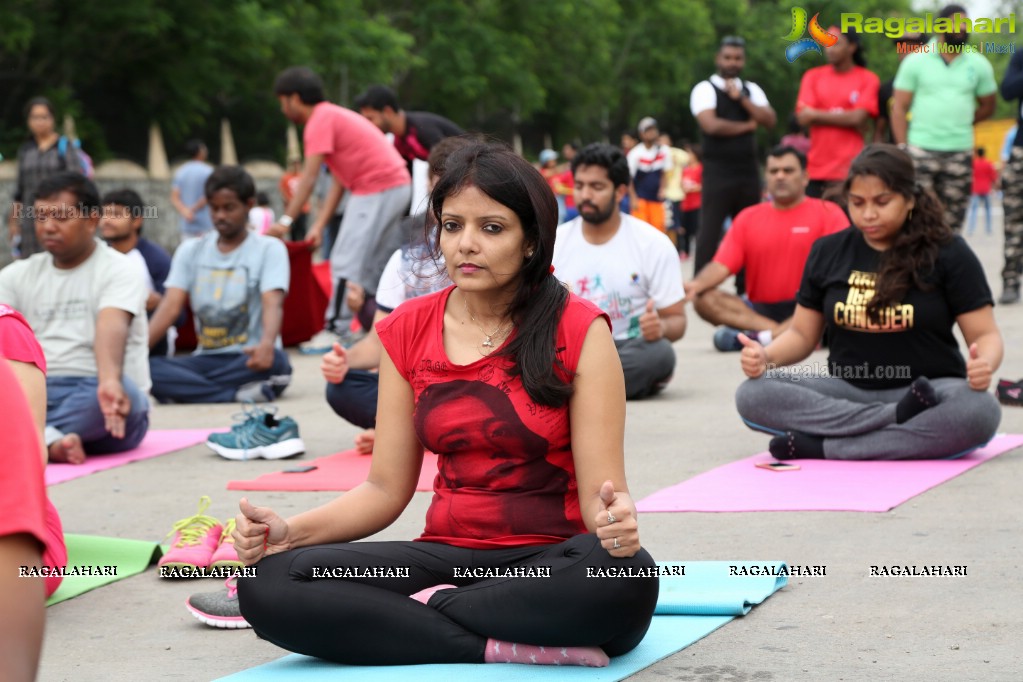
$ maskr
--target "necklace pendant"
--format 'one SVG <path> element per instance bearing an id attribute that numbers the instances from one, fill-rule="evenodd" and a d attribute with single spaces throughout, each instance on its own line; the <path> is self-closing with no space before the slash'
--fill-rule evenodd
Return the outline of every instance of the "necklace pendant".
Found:
<path id="1" fill-rule="evenodd" d="M 494 344 L 491 336 L 487 336 L 485 340 L 483 341 L 481 345 L 486 348 L 493 348 Z"/>

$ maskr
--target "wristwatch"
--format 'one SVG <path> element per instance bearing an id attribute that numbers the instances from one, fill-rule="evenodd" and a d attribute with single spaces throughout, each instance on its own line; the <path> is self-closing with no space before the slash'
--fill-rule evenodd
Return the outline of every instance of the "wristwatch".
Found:
<path id="1" fill-rule="evenodd" d="M 293 218 L 284 213 L 276 222 L 284 227 L 290 227 L 293 222 Z"/>

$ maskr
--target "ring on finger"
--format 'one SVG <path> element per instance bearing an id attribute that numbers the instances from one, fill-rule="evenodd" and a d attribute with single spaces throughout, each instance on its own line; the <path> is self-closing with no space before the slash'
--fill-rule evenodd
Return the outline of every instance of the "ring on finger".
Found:
<path id="1" fill-rule="evenodd" d="M 608 524 L 612 524 L 616 522 L 617 520 L 610 510 L 607 511 L 608 519 Z"/>
<path id="2" fill-rule="evenodd" d="M 621 548 L 621 546 L 617 537 L 615 537 L 614 540 L 613 545 L 613 549 L 617 550 Z"/>

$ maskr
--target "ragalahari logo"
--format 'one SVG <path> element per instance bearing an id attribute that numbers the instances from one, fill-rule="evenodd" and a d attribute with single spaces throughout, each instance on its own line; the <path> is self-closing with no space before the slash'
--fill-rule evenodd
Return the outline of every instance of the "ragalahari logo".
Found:
<path id="1" fill-rule="evenodd" d="M 831 47 L 837 42 L 838 37 L 821 27 L 818 21 L 819 13 L 814 15 L 808 24 L 806 10 L 800 7 L 793 7 L 791 11 L 792 15 L 792 28 L 790 33 L 783 39 L 792 43 L 787 47 L 785 53 L 789 64 L 808 52 L 813 51 L 823 55 L 822 47 Z M 804 39 L 803 35 L 808 29 L 810 37 Z"/>

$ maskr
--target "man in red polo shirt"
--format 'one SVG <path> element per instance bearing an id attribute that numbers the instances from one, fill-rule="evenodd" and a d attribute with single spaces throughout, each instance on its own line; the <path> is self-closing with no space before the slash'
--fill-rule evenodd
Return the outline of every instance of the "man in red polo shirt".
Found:
<path id="1" fill-rule="evenodd" d="M 797 120 L 802 126 L 809 127 L 811 144 L 808 156 L 808 173 L 810 180 L 806 194 L 811 197 L 821 198 L 826 190 L 844 180 L 852 160 L 864 147 L 864 129 L 869 119 L 878 117 L 878 91 L 880 84 L 878 76 L 865 68 L 866 62 L 858 34 L 852 31 L 842 34 L 837 27 L 831 27 L 828 32 L 838 36 L 838 42 L 825 50 L 828 64 L 810 69 L 803 75 L 796 105 Z"/>
<path id="2" fill-rule="evenodd" d="M 737 351 L 743 348 L 737 337 L 741 331 L 765 344 L 787 327 L 795 307 L 795 297 L 812 244 L 817 238 L 848 228 L 849 221 L 842 209 L 835 203 L 805 196 L 808 181 L 805 157 L 792 146 L 773 148 L 768 154 L 766 170 L 768 191 L 772 200 L 743 209 L 736 217 L 711 262 L 701 270 L 695 278 L 685 283 L 686 300 L 693 300 L 698 316 L 715 325 L 724 325 L 714 334 L 715 347 L 722 351 Z M 746 271 L 747 295 L 743 298 L 719 290 L 717 286 L 744 267 Z"/>

